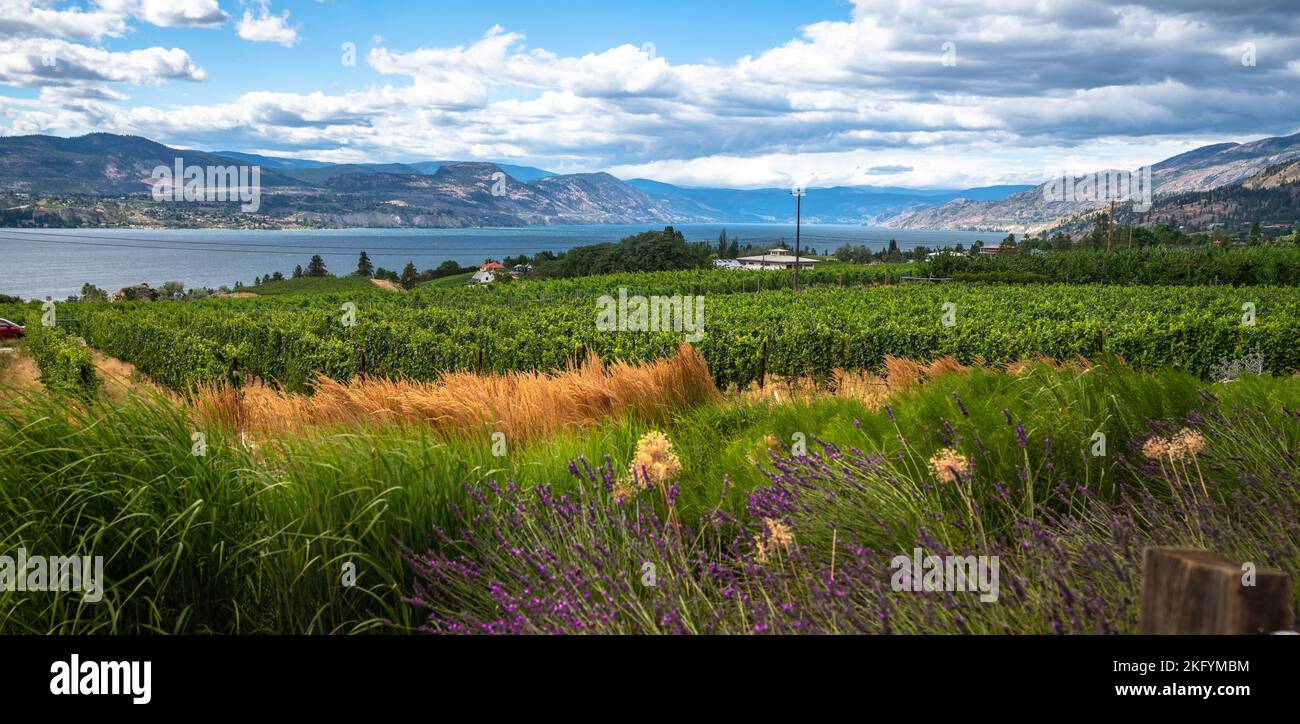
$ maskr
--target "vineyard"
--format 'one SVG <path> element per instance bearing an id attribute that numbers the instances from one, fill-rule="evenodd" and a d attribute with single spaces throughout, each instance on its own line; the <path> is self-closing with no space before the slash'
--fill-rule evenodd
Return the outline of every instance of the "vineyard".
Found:
<path id="1" fill-rule="evenodd" d="M 1261 246 L 1216 249 L 1200 247 L 1192 248 L 1128 248 L 1108 252 L 1097 250 L 1074 250 L 1066 252 L 980 255 L 943 255 L 923 265 L 924 273 L 944 277 L 966 274 L 1033 274 L 1064 283 L 1085 283 L 1168 285 L 1300 285 L 1300 246 L 1290 245 Z"/>
<path id="2" fill-rule="evenodd" d="M 745 292 L 709 289 L 710 272 L 606 277 L 494 288 L 431 289 L 403 295 L 385 292 L 168 303 L 61 304 L 60 313 L 90 345 L 129 362 L 162 384 L 182 392 L 196 383 L 260 378 L 296 391 L 306 391 L 317 373 L 343 381 L 361 375 L 428 380 L 448 371 L 502 372 L 558 369 L 591 351 L 608 360 L 642 361 L 672 355 L 685 332 L 606 332 L 598 330 L 595 298 L 620 292 L 703 295 L 704 335 L 696 344 L 720 385 L 748 385 L 772 375 L 826 378 L 836 369 L 878 370 L 888 355 L 923 360 L 950 355 L 961 361 L 1005 362 L 1042 355 L 1058 359 L 1114 354 L 1140 369 L 1176 368 L 1207 378 L 1223 361 L 1258 352 L 1267 371 L 1286 372 L 1300 367 L 1300 299 L 1291 288 L 1143 287 L 1041 284 L 1018 286 L 963 284 L 884 286 L 820 286 L 795 292 L 784 289 Z"/>

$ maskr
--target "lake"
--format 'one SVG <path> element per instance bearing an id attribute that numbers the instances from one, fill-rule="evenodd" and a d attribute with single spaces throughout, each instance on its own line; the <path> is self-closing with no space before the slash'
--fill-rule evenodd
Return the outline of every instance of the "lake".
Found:
<path id="1" fill-rule="evenodd" d="M 467 266 L 481 263 L 486 257 L 500 258 L 617 240 L 639 232 L 661 228 L 651 224 L 624 225 L 566 225 L 514 228 L 447 229 L 359 229 L 260 231 L 212 229 L 178 230 L 98 229 L 0 229 L 0 294 L 29 298 L 61 300 L 78 293 L 86 281 L 108 291 L 143 282 L 156 287 L 166 281 L 180 281 L 186 288 L 232 286 L 237 280 L 251 286 L 254 277 L 279 271 L 289 277 L 295 265 L 306 267 L 310 256 L 320 254 L 333 274 L 348 274 L 355 269 L 359 251 L 366 250 L 375 266 L 399 271 L 411 260 L 423 271 L 450 259 Z M 881 229 L 857 226 L 809 224 L 802 227 L 803 248 L 825 254 L 848 242 L 883 249 L 893 237 L 902 249 L 999 241 L 997 233 Z M 715 243 L 722 228 L 745 243 L 767 246 L 787 245 L 793 249 L 794 226 L 786 224 L 677 224 L 690 241 Z"/>

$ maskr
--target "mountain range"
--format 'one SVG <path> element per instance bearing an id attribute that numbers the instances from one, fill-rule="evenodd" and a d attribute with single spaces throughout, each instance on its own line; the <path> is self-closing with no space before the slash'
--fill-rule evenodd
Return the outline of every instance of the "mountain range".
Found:
<path id="1" fill-rule="evenodd" d="M 213 152 L 173 148 L 139 137 L 94 133 L 79 137 L 27 136 L 0 137 L 0 190 L 34 195 L 148 198 L 152 168 L 183 158 L 186 165 L 259 165 L 262 169 L 262 214 L 279 222 L 329 226 L 426 227 L 507 226 L 568 223 L 794 222 L 795 205 L 786 189 L 738 189 L 685 187 L 644 179 L 623 181 L 607 173 L 559 174 L 530 166 L 443 160 L 406 163 L 337 164 L 232 151 Z M 999 186 L 959 190 L 931 190 L 863 186 L 819 189 L 803 202 L 803 219 L 809 222 L 871 224 L 906 211 L 963 198 L 998 200 L 1029 186 Z M 94 218 L 83 216 L 76 221 L 94 223 Z"/>
<path id="2" fill-rule="evenodd" d="M 1178 219 L 1194 226 L 1223 222 L 1249 213 L 1243 208 L 1219 208 L 1219 214 L 1197 213 L 1193 208 L 1209 209 L 1215 205 L 1205 203 L 1219 190 L 1241 185 L 1247 188 L 1267 182 L 1259 176 L 1270 175 L 1268 198 L 1283 199 L 1291 194 L 1290 190 L 1278 186 L 1288 178 L 1294 183 L 1296 178 L 1281 173 L 1279 169 L 1300 157 L 1300 133 L 1283 137 L 1272 137 L 1245 144 L 1227 143 L 1205 146 L 1172 157 L 1151 166 L 1150 175 L 1154 204 L 1150 218 L 1137 219 L 1138 223 L 1157 223 Z M 1050 193 L 1053 182 L 1049 181 L 998 200 L 958 199 L 938 205 L 911 210 L 882 221 L 882 225 L 900 228 L 927 228 L 1037 232 L 1071 225 L 1079 216 L 1086 216 L 1109 205 L 1106 198 L 1063 200 Z M 1294 211 L 1286 218 L 1277 218 L 1280 222 L 1293 220 Z M 1273 202 L 1260 200 L 1259 205 L 1268 206 Z"/>
<path id="3" fill-rule="evenodd" d="M 92 208 L 85 202 L 61 201 L 58 220 L 66 225 L 165 224 L 185 223 L 181 206 L 161 209 L 149 199 L 152 168 L 176 162 L 205 166 L 260 165 L 262 188 L 261 224 L 354 227 L 459 227 L 583 223 L 793 223 L 796 207 L 786 188 L 744 189 L 685 187 L 647 179 L 621 180 L 607 173 L 559 174 L 531 166 L 443 160 L 396 163 L 339 164 L 234 151 L 214 152 L 172 148 L 141 137 L 94 133 L 74 138 L 35 135 L 0 137 L 0 191 L 40 196 L 116 197 L 133 213 Z M 803 220 L 810 223 L 862 224 L 915 229 L 960 229 L 1021 232 L 1077 227 L 1108 201 L 1050 200 L 1047 184 L 1003 185 L 959 190 L 861 186 L 810 189 L 803 201 Z M 1300 173 L 1290 162 L 1300 160 L 1300 134 L 1243 144 L 1226 143 L 1200 147 L 1151 166 L 1155 200 L 1150 219 L 1203 225 L 1265 212 L 1284 222 L 1289 200 L 1297 195 Z M 219 218 L 190 218 L 188 224 L 223 223 Z"/>

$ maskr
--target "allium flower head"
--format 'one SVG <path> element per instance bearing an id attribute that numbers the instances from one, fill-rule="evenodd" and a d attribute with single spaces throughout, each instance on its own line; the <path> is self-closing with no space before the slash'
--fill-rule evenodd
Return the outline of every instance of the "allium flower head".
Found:
<path id="1" fill-rule="evenodd" d="M 1171 447 L 1175 449 L 1179 458 L 1196 456 L 1203 450 L 1205 443 L 1203 435 L 1198 431 L 1188 428 L 1184 428 L 1171 439 Z"/>
<path id="2" fill-rule="evenodd" d="M 957 451 L 951 448 L 945 448 L 935 453 L 929 462 L 936 477 L 943 482 L 948 483 L 956 482 L 959 476 L 964 475 L 969 472 L 969 465 L 967 459 Z"/>
<path id="3" fill-rule="evenodd" d="M 1148 459 L 1161 460 L 1168 458 L 1172 460 L 1183 460 L 1197 456 L 1204 449 L 1205 443 L 1204 436 L 1200 432 L 1190 428 L 1184 428 L 1169 438 L 1153 437 L 1144 444 L 1143 453 Z"/>
<path id="4" fill-rule="evenodd" d="M 639 482 L 642 487 L 650 487 L 652 483 L 666 484 L 675 480 L 680 473 L 682 466 L 669 439 L 662 432 L 650 431 L 643 436 L 638 443 L 629 471 L 633 479 Z"/>
<path id="5" fill-rule="evenodd" d="M 757 560 L 761 564 L 767 563 L 770 557 L 779 551 L 788 554 L 794 542 L 793 530 L 785 523 L 775 518 L 764 518 L 765 528 L 765 533 L 755 534 L 754 539 Z"/>
<path id="6" fill-rule="evenodd" d="M 1149 459 L 1156 460 L 1160 460 L 1169 456 L 1170 450 L 1170 445 L 1169 440 L 1159 436 L 1154 436 L 1145 442 L 1142 449 L 1143 455 Z"/>

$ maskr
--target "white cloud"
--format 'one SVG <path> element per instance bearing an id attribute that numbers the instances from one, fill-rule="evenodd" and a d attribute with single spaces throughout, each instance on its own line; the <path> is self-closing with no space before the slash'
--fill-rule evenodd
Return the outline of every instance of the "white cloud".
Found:
<path id="1" fill-rule="evenodd" d="M 278 43 L 286 47 L 292 47 L 300 40 L 296 30 L 288 25 L 289 10 L 280 15 L 271 15 L 268 2 L 260 2 L 255 16 L 251 10 L 245 10 L 243 17 L 237 27 L 239 37 L 249 41 Z"/>
<path id="2" fill-rule="evenodd" d="M 101 2 L 99 9 L 91 11 L 74 8 L 62 10 L 55 10 L 32 0 L 0 0 L 0 37 L 11 39 L 38 37 L 53 37 L 98 40 L 106 36 L 121 37 L 127 29 L 124 13 L 104 8 Z"/>
<path id="3" fill-rule="evenodd" d="M 0 83 L 22 86 L 39 86 L 63 88 L 63 96 L 74 96 L 76 88 L 106 82 L 123 82 L 136 85 L 154 85 L 169 80 L 202 81 L 206 72 L 194 63 L 186 52 L 178 48 L 166 49 L 157 47 L 121 52 L 115 52 L 59 40 L 25 39 L 21 40 L 0 40 Z M 92 94 L 104 96 L 102 89 L 96 88 Z"/>
<path id="4" fill-rule="evenodd" d="M 527 46 L 524 34 L 496 26 L 466 45 L 404 49 L 384 48 L 380 37 L 367 57 L 371 67 L 391 82 L 341 94 L 248 91 L 228 102 L 170 108 L 128 107 L 102 84 L 203 78 L 182 50 L 158 50 L 99 74 L 88 58 L 77 83 L 33 65 L 30 46 L 0 52 L 0 82 L 43 87 L 55 109 L 9 101 L 3 108 L 12 128 L 35 126 L 61 132 L 116 130 L 192 145 L 260 148 L 342 161 L 489 158 L 542 165 L 557 171 L 605 170 L 689 184 L 780 187 L 796 176 L 813 184 L 976 185 L 1039 178 L 1059 160 L 1101 168 L 1138 166 L 1184 150 L 1175 139 L 1225 139 L 1293 131 L 1300 107 L 1295 81 L 1300 65 L 1300 22 L 1283 0 L 1260 0 L 1225 11 L 1203 0 L 1137 0 L 1121 6 L 1094 0 L 1007 0 L 996 5 L 952 0 L 857 1 L 850 17 L 807 25 L 786 43 L 725 63 L 678 63 L 630 43 L 575 57 Z M 300 39 L 286 11 L 276 16 L 265 1 L 246 10 L 236 29 L 243 39 L 293 46 Z M 148 1 L 101 2 L 99 9 L 162 19 L 160 3 L 146 16 Z M 1260 48 L 1258 67 L 1245 68 L 1226 49 L 1239 48 L 1248 38 Z M 24 27 L 9 10 L 18 0 L 0 0 L 0 28 Z M 84 18 L 71 11 L 61 20 L 70 32 L 91 32 Z M 955 46 L 956 65 L 944 65 L 943 44 Z M 125 33 L 111 25 L 97 37 Z"/>
<path id="5" fill-rule="evenodd" d="M 224 23 L 228 16 L 220 8 L 217 0 L 138 0 L 137 4 L 123 1 L 123 5 L 134 5 L 133 12 L 142 19 L 154 25 L 165 27 L 214 27 Z"/>

